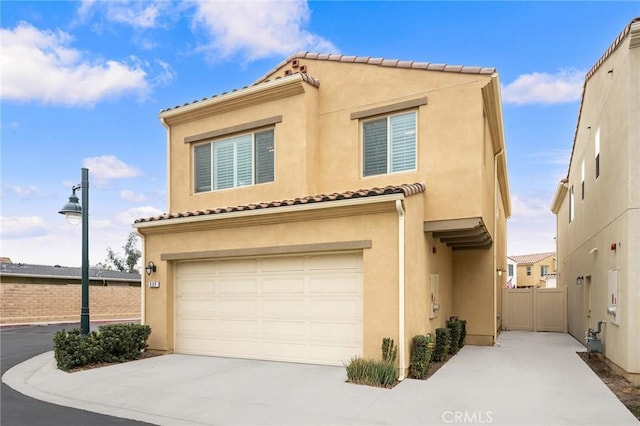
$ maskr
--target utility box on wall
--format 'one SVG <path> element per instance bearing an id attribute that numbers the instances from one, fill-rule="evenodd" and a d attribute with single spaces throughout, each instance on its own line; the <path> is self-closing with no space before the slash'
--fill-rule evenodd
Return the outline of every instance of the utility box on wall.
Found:
<path id="1" fill-rule="evenodd" d="M 619 325 L 619 320 L 620 316 L 619 309 L 619 269 L 613 269 L 608 271 L 608 280 L 607 313 L 611 319 L 611 322 L 616 325 Z"/>

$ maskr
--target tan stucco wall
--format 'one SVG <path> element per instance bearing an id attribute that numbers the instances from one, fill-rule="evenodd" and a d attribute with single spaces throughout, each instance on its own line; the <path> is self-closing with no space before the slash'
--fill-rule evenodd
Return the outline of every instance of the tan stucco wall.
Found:
<path id="1" fill-rule="evenodd" d="M 506 264 L 506 220 L 503 199 L 497 191 L 494 151 L 496 142 L 492 138 L 481 88 L 495 83 L 491 75 L 439 72 L 303 59 L 309 74 L 320 81 L 320 89 L 304 81 L 288 84 L 287 90 L 273 91 L 260 101 L 238 101 L 205 114 L 195 110 L 169 119 L 169 209 L 171 213 L 292 198 L 316 194 L 421 182 L 426 185 L 426 192 L 404 198 L 405 214 L 405 359 L 408 366 L 411 338 L 443 326 L 451 315 L 467 320 L 468 344 L 493 344 L 500 325 L 496 288 L 504 285 L 496 276 L 497 264 Z M 265 216 L 261 218 L 211 220 L 192 225 L 139 228 L 145 239 L 145 261 L 153 260 L 159 267 L 154 279 L 162 282 L 159 289 L 145 289 L 146 321 L 154 329 L 149 342 L 153 349 L 173 350 L 173 261 L 160 261 L 165 254 L 359 240 L 372 240 L 372 248 L 363 250 L 365 356 L 379 358 L 382 337 L 392 337 L 398 344 L 398 214 L 394 203 L 387 203 L 384 213 L 371 207 L 331 209 L 332 214 L 313 212 Z M 276 177 L 273 183 L 193 195 L 192 144 L 185 144 L 183 138 L 270 117 L 281 114 L 282 121 L 274 125 Z M 418 113 L 417 170 L 369 177 L 362 177 L 361 120 L 350 118 L 353 113 L 426 97 L 427 104 L 414 108 Z M 425 221 L 481 216 L 495 244 L 489 249 L 454 251 L 422 230 Z M 436 319 L 429 319 L 430 275 L 439 274 L 441 308 Z M 269 78 L 273 82 L 283 74 L 280 70 Z"/>
<path id="2" fill-rule="evenodd" d="M 568 179 L 567 188 L 574 187 L 575 201 L 575 219 L 569 224 L 569 191 L 565 196 L 557 212 L 559 285 L 568 287 L 569 332 L 582 342 L 587 328 L 596 328 L 598 320 L 608 321 L 602 334 L 605 345 L 605 356 L 628 373 L 640 374 L 640 347 L 637 343 L 640 329 L 640 166 L 640 48 L 630 48 L 628 37 L 610 56 L 587 82 Z M 619 325 L 612 324 L 613 317 L 607 313 L 608 301 L 608 273 L 610 269 L 619 269 Z M 594 138 L 600 128 L 600 177 L 595 178 Z M 581 201 L 581 163 L 585 160 L 585 199 Z M 580 276 L 585 278 L 583 286 L 577 285 L 575 279 Z M 618 244 L 615 252 L 610 249 L 611 243 Z"/>
<path id="3" fill-rule="evenodd" d="M 425 195 L 432 207 L 425 210 L 425 220 L 481 216 L 493 209 L 491 199 L 490 208 L 483 200 L 486 182 L 482 178 L 486 150 L 490 149 L 490 143 L 483 141 L 485 131 L 481 87 L 490 82 L 490 76 L 432 72 L 320 61 L 308 61 L 308 73 L 321 81 L 321 90 L 306 83 L 300 83 L 304 92 L 254 105 L 170 125 L 170 212 L 178 212 L 290 198 L 308 195 L 423 181 L 427 187 Z M 217 129 L 237 125 L 280 114 L 283 121 L 275 125 L 276 182 L 234 189 L 192 195 L 193 181 L 191 144 L 184 143 L 184 138 Z M 351 113 L 421 97 L 428 96 L 428 104 L 418 108 L 418 168 L 414 171 L 367 177 L 362 178 L 360 120 L 350 118 Z M 394 84 L 380 84 L 391 80 Z"/>
<path id="4" fill-rule="evenodd" d="M 541 273 L 541 266 L 547 266 L 549 275 L 557 272 L 556 265 L 556 256 L 553 255 L 529 265 L 518 264 L 517 269 L 517 279 L 519 287 L 528 287 L 535 286 L 544 287 L 545 282 Z M 531 276 L 526 275 L 527 267 L 531 267 Z"/>
<path id="5" fill-rule="evenodd" d="M 163 254 L 174 253 L 189 253 L 201 251 L 224 250 L 273 246 L 275 241 L 280 246 L 366 240 L 372 240 L 372 248 L 363 250 L 364 338 L 364 352 L 366 356 L 379 357 L 382 338 L 391 337 L 398 343 L 398 249 L 398 216 L 393 202 L 370 209 L 363 210 L 348 208 L 324 218 L 318 216 L 305 220 L 304 215 L 282 215 L 276 223 L 252 227 L 250 223 L 244 227 L 241 220 L 228 227 L 222 223 L 216 224 L 216 229 L 207 229 L 207 225 L 201 224 L 198 229 L 186 232 L 161 234 L 147 233 L 145 237 L 146 258 L 154 261 L 159 268 L 152 278 L 162 284 L 158 289 L 145 288 L 146 323 L 152 325 L 153 331 L 149 341 L 150 348 L 172 351 L 174 347 L 173 324 L 174 319 L 173 304 L 174 292 L 173 262 L 160 260 Z"/>

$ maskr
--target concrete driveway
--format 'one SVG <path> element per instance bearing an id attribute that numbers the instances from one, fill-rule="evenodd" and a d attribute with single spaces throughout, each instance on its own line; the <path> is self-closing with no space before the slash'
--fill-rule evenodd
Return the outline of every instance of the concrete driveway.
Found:
<path id="1" fill-rule="evenodd" d="M 56 370 L 51 352 L 38 356 L 8 371 L 2 378 L 8 385 L 25 394 L 54 403 L 162 425 L 300 425 L 304 424 L 329 425 L 389 424 L 394 425 L 469 424 L 522 425 L 635 425 L 640 424 L 613 394 L 575 353 L 585 349 L 569 335 L 553 333 L 502 332 L 496 347 L 466 346 L 433 376 L 426 381 L 406 380 L 390 390 L 346 384 L 344 368 L 180 355 L 169 355 L 71 374 Z"/>

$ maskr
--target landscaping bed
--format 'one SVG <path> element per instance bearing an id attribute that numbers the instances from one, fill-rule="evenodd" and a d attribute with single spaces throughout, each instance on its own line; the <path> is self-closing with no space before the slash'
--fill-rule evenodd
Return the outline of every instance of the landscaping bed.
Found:
<path id="1" fill-rule="evenodd" d="M 625 378 L 615 373 L 603 359 L 599 354 L 591 354 L 590 358 L 586 352 L 578 352 L 578 354 L 584 361 L 600 378 L 629 410 L 634 416 L 640 420 L 640 385 L 633 385 Z"/>

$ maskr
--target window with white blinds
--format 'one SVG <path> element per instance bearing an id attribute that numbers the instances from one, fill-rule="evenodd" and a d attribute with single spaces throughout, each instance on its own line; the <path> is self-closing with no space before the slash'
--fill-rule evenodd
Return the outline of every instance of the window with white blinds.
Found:
<path id="1" fill-rule="evenodd" d="M 416 112 L 408 112 L 367 121 L 363 122 L 363 176 L 369 176 L 416 169 Z"/>
<path id="2" fill-rule="evenodd" d="M 239 187 L 274 181 L 274 130 L 269 130 L 246 134 L 194 146 L 194 170 L 195 192 L 205 192 Z"/>

